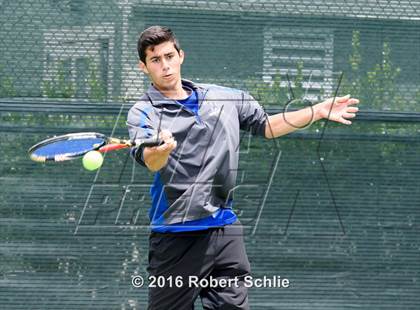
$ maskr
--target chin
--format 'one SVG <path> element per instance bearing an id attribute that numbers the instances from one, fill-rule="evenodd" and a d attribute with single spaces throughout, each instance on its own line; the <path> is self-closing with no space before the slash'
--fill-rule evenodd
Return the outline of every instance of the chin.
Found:
<path id="1" fill-rule="evenodd" d="M 158 86 L 162 89 L 167 90 L 171 90 L 175 88 L 177 84 L 177 80 L 175 78 L 174 80 L 168 81 L 162 81 Z"/>

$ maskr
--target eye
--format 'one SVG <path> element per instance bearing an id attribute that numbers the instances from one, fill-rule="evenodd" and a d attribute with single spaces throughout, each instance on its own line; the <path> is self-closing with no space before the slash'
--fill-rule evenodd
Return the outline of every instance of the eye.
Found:
<path id="1" fill-rule="evenodd" d="M 153 63 L 158 63 L 159 61 L 159 59 L 157 58 L 155 58 L 153 59 L 152 60 Z"/>

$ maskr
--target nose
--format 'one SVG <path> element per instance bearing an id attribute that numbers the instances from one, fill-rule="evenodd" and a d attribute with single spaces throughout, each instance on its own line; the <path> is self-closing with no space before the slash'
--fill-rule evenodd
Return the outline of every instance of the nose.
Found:
<path id="1" fill-rule="evenodd" d="M 166 60 L 162 60 L 162 67 L 163 71 L 168 71 L 169 69 L 169 64 Z"/>

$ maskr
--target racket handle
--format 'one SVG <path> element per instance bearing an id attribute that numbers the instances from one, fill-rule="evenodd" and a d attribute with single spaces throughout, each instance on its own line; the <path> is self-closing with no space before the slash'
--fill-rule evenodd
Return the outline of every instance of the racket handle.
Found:
<path id="1" fill-rule="evenodd" d="M 108 144 L 98 149 L 99 152 L 104 153 L 111 151 L 127 148 L 129 146 L 125 144 Z"/>
<path id="2" fill-rule="evenodd" d="M 148 147 L 152 147 L 161 145 L 164 143 L 163 140 L 153 137 L 151 138 L 138 141 L 135 141 L 136 146 Z"/>

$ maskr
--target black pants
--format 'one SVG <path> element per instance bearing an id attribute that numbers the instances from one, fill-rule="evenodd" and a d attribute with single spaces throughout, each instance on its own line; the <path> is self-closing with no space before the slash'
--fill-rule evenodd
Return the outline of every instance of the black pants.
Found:
<path id="1" fill-rule="evenodd" d="M 245 249 L 243 237 L 243 228 L 239 221 L 234 224 L 202 231 L 165 234 L 152 232 L 149 239 L 149 264 L 148 269 L 149 275 L 155 282 L 155 287 L 149 287 L 149 310 L 189 310 L 194 309 L 194 302 L 199 295 L 205 310 L 220 309 L 249 309 L 247 289 L 244 285 L 243 277 L 250 275 L 250 266 Z M 213 279 L 213 283 L 207 282 L 197 282 L 196 279 Z M 226 282 L 219 285 L 213 285 L 221 280 Z"/>

